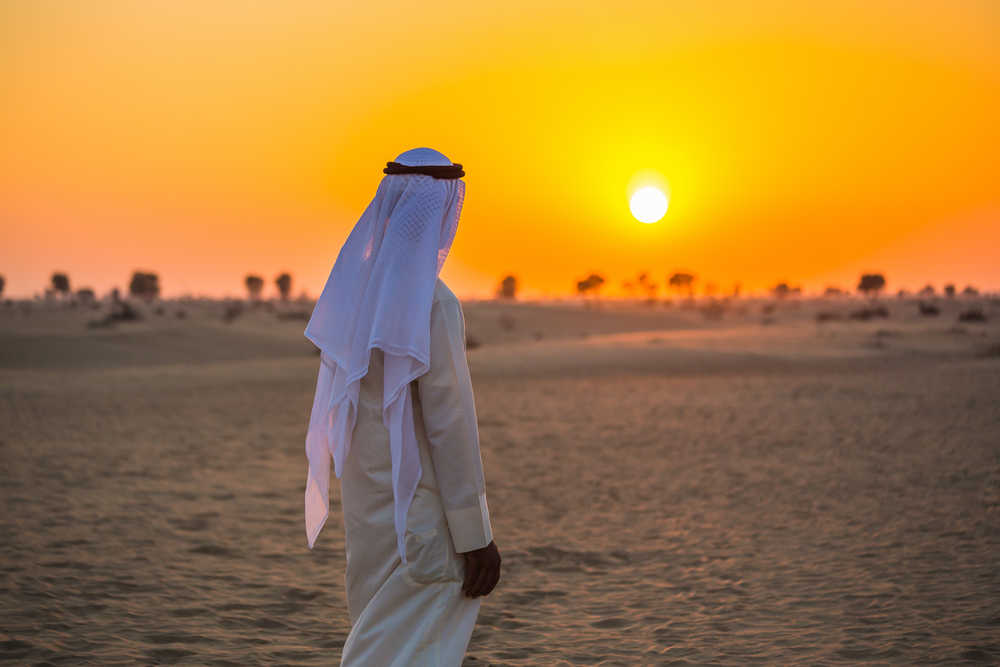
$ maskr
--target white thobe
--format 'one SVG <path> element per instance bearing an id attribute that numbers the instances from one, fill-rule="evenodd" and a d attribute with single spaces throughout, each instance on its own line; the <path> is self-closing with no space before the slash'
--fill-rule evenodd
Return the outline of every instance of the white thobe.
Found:
<path id="1" fill-rule="evenodd" d="M 437 280 L 431 312 L 430 370 L 412 383 L 413 409 L 422 474 L 407 515 L 405 542 L 407 564 L 401 563 L 395 532 L 389 433 L 382 421 L 383 357 L 380 349 L 373 350 L 367 375 L 361 381 L 356 426 L 340 482 L 347 550 L 346 589 L 352 628 L 343 649 L 342 665 L 421 666 L 461 665 L 480 606 L 480 599 L 467 598 L 461 591 L 465 564 L 459 553 L 484 547 L 493 540 L 487 505 L 474 401 L 465 350 L 465 324 L 459 301 L 441 280 Z"/>

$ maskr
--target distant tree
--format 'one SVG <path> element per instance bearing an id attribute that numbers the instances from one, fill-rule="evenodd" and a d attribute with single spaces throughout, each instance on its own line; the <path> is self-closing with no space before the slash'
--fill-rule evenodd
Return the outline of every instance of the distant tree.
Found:
<path id="1" fill-rule="evenodd" d="M 636 289 L 636 285 L 630 280 L 624 280 L 621 285 L 623 290 L 628 297 L 633 297 L 635 293 Z"/>
<path id="2" fill-rule="evenodd" d="M 648 273 L 642 271 L 637 278 L 637 283 L 648 301 L 652 301 L 656 299 L 658 289 L 658 285 L 650 277 Z"/>
<path id="3" fill-rule="evenodd" d="M 129 286 L 129 293 L 133 296 L 149 301 L 159 296 L 160 288 L 158 274 L 150 272 L 134 271 Z"/>
<path id="4" fill-rule="evenodd" d="M 771 292 L 774 297 L 778 299 L 783 299 L 787 297 L 791 292 L 790 286 L 786 283 L 782 282 L 772 287 Z"/>
<path id="5" fill-rule="evenodd" d="M 962 293 L 964 296 L 973 297 L 979 295 L 979 290 L 972 285 L 968 285 L 963 289 Z"/>
<path id="6" fill-rule="evenodd" d="M 5 286 L 5 279 L 3 275 L 0 275 L 0 296 L 2 296 Z"/>
<path id="7" fill-rule="evenodd" d="M 70 282 L 67 274 L 60 272 L 54 272 L 51 277 L 51 286 L 54 291 L 64 296 L 70 294 Z"/>
<path id="8" fill-rule="evenodd" d="M 288 301 L 292 287 L 292 277 L 288 272 L 284 272 L 275 277 L 275 284 L 279 291 L 280 297 L 282 301 Z"/>
<path id="9" fill-rule="evenodd" d="M 876 297 L 885 286 L 886 282 L 884 276 L 878 273 L 871 274 L 863 274 L 858 282 L 857 290 L 868 296 L 874 294 Z"/>
<path id="10" fill-rule="evenodd" d="M 96 296 L 94 290 L 90 288 L 81 288 L 76 291 L 76 297 L 79 302 L 85 305 L 93 304 L 96 300 Z"/>
<path id="11" fill-rule="evenodd" d="M 576 285 L 578 293 L 583 296 L 590 292 L 598 292 L 601 286 L 605 283 L 605 279 L 598 274 L 591 274 L 584 279 L 585 280 L 578 281 Z"/>
<path id="12" fill-rule="evenodd" d="M 695 280 L 695 276 L 689 273 L 681 272 L 676 272 L 669 277 L 668 282 L 669 287 L 677 292 L 686 291 L 689 297 L 693 297 L 693 287 Z"/>
<path id="13" fill-rule="evenodd" d="M 243 281 L 248 292 L 248 298 L 252 301 L 258 301 L 264 286 L 264 279 L 258 275 L 252 274 L 248 274 Z"/>
<path id="14" fill-rule="evenodd" d="M 844 294 L 844 292 L 841 288 L 834 286 L 827 286 L 824 291 L 824 296 L 840 296 Z"/>
<path id="15" fill-rule="evenodd" d="M 496 294 L 498 298 L 507 299 L 516 299 L 518 284 L 517 278 L 513 275 L 506 275 L 501 280 L 497 288 Z"/>
<path id="16" fill-rule="evenodd" d="M 948 284 L 945 285 L 943 289 L 947 297 L 951 298 L 955 296 L 956 292 L 956 288 L 954 284 Z"/>
<path id="17" fill-rule="evenodd" d="M 742 283 L 737 282 L 732 285 L 731 296 L 734 298 L 739 298 L 742 290 Z"/>
<path id="18" fill-rule="evenodd" d="M 935 295 L 935 288 L 930 284 L 926 284 L 917 294 L 922 297 L 931 297 Z"/>

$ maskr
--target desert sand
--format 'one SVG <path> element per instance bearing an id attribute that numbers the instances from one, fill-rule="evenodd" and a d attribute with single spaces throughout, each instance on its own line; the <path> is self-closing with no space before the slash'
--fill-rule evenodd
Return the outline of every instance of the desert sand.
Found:
<path id="1" fill-rule="evenodd" d="M 965 302 L 942 300 L 940 317 L 920 318 L 915 302 L 884 299 L 889 318 L 816 322 L 819 311 L 837 318 L 865 305 L 857 299 L 734 303 L 720 312 L 626 303 L 465 304 L 490 508 L 505 570 L 498 588 L 484 603 L 466 665 L 947 664 L 1000 660 L 1000 305 L 983 299 L 988 323 L 957 323 Z M 3 463 L 0 658 L 18 664 L 336 665 L 349 625 L 343 591 L 343 536 L 335 493 L 330 520 L 313 552 L 306 545 L 303 525 L 304 437 L 319 358 L 301 333 L 305 322 L 256 307 L 225 324 L 219 302 L 168 303 L 141 321 L 88 329 L 100 311 L 56 306 L 0 307 L 0 459 Z"/>

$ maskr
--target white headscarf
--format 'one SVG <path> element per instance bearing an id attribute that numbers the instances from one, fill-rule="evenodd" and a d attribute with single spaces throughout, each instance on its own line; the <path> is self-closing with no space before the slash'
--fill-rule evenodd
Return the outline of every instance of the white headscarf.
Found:
<path id="1" fill-rule="evenodd" d="M 329 514 L 330 456 L 339 479 L 349 451 L 356 418 L 360 381 L 367 373 L 371 348 L 380 348 L 384 354 L 383 421 L 389 431 L 394 503 L 394 520 L 400 557 L 406 563 L 404 542 L 407 513 L 422 472 L 414 425 L 409 383 L 429 370 L 430 314 L 436 281 L 454 238 L 464 199 L 465 183 L 457 179 L 436 178 L 425 174 L 391 174 L 382 178 L 375 196 L 344 243 L 304 333 L 321 351 L 321 363 L 306 442 L 306 451 L 309 467 L 305 493 L 305 519 L 308 544 L 311 549 Z M 453 165 L 445 155 L 426 147 L 403 152 L 394 162 L 410 166 Z"/>

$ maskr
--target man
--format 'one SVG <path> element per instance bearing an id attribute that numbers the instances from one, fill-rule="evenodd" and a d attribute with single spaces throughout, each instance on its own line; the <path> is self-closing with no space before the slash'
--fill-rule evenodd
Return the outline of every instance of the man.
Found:
<path id="1" fill-rule="evenodd" d="M 456 233 L 465 193 L 462 166 L 429 148 L 407 150 L 387 166 L 375 196 L 344 243 L 304 334 L 321 350 L 321 362 L 306 443 L 309 466 L 305 495 L 306 536 L 311 549 L 328 516 L 330 459 L 340 480 L 347 553 L 346 587 L 352 628 L 344 647 L 341 665 L 461 665 L 483 596 L 492 591 L 500 577 L 500 555 L 494 543 L 486 500 L 474 400 L 465 353 L 463 314 L 458 300 L 438 277 Z"/>

